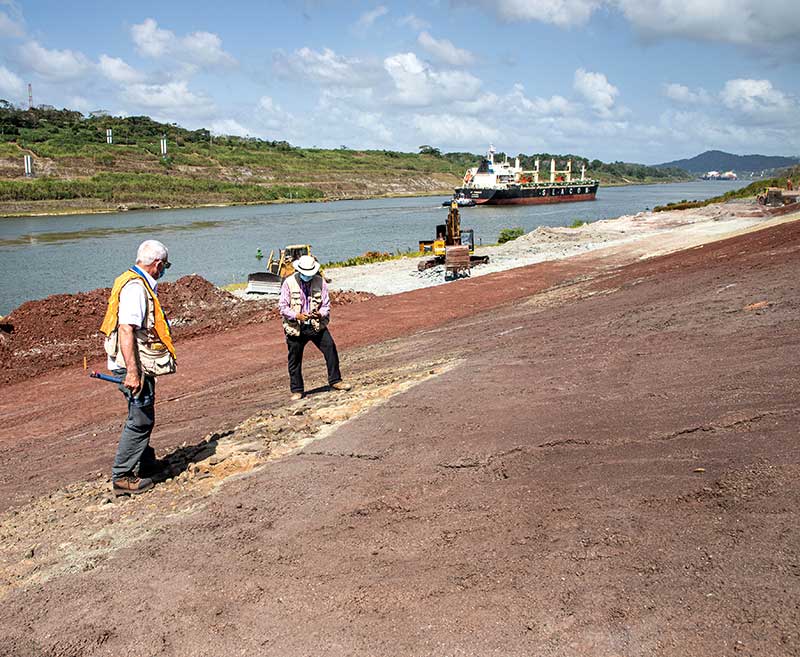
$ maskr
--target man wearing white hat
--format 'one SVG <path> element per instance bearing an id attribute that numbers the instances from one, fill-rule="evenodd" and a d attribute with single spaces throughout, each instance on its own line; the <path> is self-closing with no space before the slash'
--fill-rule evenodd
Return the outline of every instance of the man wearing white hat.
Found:
<path id="1" fill-rule="evenodd" d="M 339 365 L 338 353 L 333 339 L 327 328 L 330 314 L 330 302 L 327 283 L 319 273 L 320 265 L 312 255 L 303 255 L 293 263 L 295 274 L 286 278 L 282 285 L 279 306 L 288 347 L 288 367 L 290 379 L 291 400 L 300 400 L 304 395 L 304 386 L 302 374 L 302 359 L 305 346 L 310 340 L 325 356 L 329 387 L 339 390 L 350 390 L 351 385 L 342 381 Z"/>

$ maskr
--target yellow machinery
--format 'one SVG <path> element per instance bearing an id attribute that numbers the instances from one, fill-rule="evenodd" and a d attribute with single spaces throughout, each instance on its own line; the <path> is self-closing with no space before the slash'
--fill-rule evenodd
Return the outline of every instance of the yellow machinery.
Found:
<path id="1" fill-rule="evenodd" d="M 289 245 L 279 250 L 279 254 L 275 258 L 275 251 L 271 250 L 266 266 L 266 271 L 251 273 L 248 277 L 248 282 L 245 293 L 280 294 L 281 285 L 283 280 L 294 273 L 293 262 L 305 255 L 311 255 L 311 245 L 302 244 L 300 245 Z"/>
<path id="2" fill-rule="evenodd" d="M 447 264 L 448 259 L 458 262 L 458 270 L 468 269 L 477 264 L 488 263 L 488 256 L 474 256 L 474 229 L 461 229 L 460 215 L 457 202 L 454 200 L 450 205 L 446 224 L 436 226 L 436 240 L 419 240 L 419 250 L 421 254 L 429 254 L 434 257 L 421 261 L 418 265 L 418 270 L 422 271 L 440 264 Z M 467 255 L 465 266 L 462 262 Z"/>

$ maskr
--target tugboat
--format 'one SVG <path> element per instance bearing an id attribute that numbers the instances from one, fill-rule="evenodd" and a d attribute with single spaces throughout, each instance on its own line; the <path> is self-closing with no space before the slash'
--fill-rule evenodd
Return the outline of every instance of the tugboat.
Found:
<path id="1" fill-rule="evenodd" d="M 454 195 L 453 199 L 442 202 L 442 207 L 451 207 L 452 202 L 455 201 L 458 207 L 472 207 L 478 204 L 471 198 L 467 197 L 463 195 Z"/>
<path id="2" fill-rule="evenodd" d="M 535 161 L 535 170 L 527 171 L 522 169 L 518 157 L 513 167 L 507 159 L 501 163 L 494 162 L 495 148 L 490 145 L 487 154 L 478 167 L 473 167 L 466 172 L 462 186 L 454 190 L 454 198 L 464 197 L 478 205 L 535 204 L 586 201 L 595 199 L 599 181 L 585 178 L 585 166 L 581 167 L 580 179 L 572 179 L 572 162 L 568 161 L 566 169 L 556 170 L 555 160 L 551 158 L 549 181 L 540 181 L 539 159 Z"/>

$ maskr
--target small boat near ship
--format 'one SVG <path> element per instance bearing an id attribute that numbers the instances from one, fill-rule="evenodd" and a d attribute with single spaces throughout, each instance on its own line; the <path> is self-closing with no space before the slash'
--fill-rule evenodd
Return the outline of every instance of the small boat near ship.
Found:
<path id="1" fill-rule="evenodd" d="M 549 181 L 540 180 L 539 160 L 536 160 L 534 170 L 522 170 L 518 156 L 513 166 L 507 160 L 499 163 L 494 161 L 495 150 L 491 145 L 486 156 L 477 167 L 470 168 L 465 174 L 462 186 L 454 190 L 454 199 L 462 198 L 474 201 L 476 205 L 537 204 L 586 201 L 595 199 L 599 181 L 585 178 L 585 166 L 581 167 L 580 179 L 573 179 L 572 162 L 568 161 L 566 169 L 556 170 L 555 160 L 551 158 Z"/>
<path id="2" fill-rule="evenodd" d="M 442 207 L 450 207 L 453 201 L 455 201 L 458 207 L 471 207 L 477 205 L 477 204 L 472 198 L 468 198 L 462 195 L 463 196 L 454 196 L 453 199 L 442 202 Z"/>

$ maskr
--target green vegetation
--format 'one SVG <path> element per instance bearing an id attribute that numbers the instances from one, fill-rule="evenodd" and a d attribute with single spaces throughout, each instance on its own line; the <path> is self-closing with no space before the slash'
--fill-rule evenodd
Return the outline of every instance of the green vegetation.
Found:
<path id="1" fill-rule="evenodd" d="M 519 227 L 513 228 L 505 228 L 501 230 L 498 239 L 498 244 L 502 244 L 506 242 L 514 240 L 520 237 L 524 234 L 523 228 Z"/>
<path id="2" fill-rule="evenodd" d="M 0 155 L 6 171 L 20 171 L 16 176 L 0 181 L 0 202 L 11 208 L 27 211 L 35 202 L 92 199 L 95 208 L 103 205 L 112 210 L 117 203 L 132 206 L 169 206 L 364 197 L 384 194 L 441 192 L 457 185 L 467 168 L 478 165 L 482 157 L 466 152 L 443 153 L 433 145 L 421 145 L 417 154 L 383 150 L 354 150 L 345 146 L 334 149 L 297 148 L 285 141 L 231 136 L 214 136 L 207 129 L 188 130 L 175 124 L 159 123 L 145 116 L 113 117 L 100 110 L 85 116 L 80 112 L 43 106 L 24 110 L 0 99 Z M 553 156 L 561 169 L 570 158 L 577 176 L 582 164 L 588 165 L 587 174 L 606 184 L 687 180 L 687 173 L 618 162 L 608 164 L 572 155 L 520 155 L 524 167 L 531 168 L 539 157 L 544 175 Z M 21 180 L 22 154 L 33 154 L 36 179 Z M 163 135 L 168 141 L 168 157 L 162 158 L 159 142 Z M 114 144 L 106 144 L 106 129 L 112 129 Z"/>
<path id="3" fill-rule="evenodd" d="M 778 170 L 797 165 L 799 158 L 793 157 L 754 155 L 737 155 L 717 150 L 711 150 L 691 158 L 672 161 L 658 166 L 671 167 L 679 167 L 690 172 L 703 173 L 710 171 L 726 171 L 731 170 L 739 172 L 769 172 L 774 173 Z"/>
<path id="4" fill-rule="evenodd" d="M 410 257 L 420 255 L 416 252 L 398 252 L 394 254 L 388 252 L 368 251 L 363 254 L 346 260 L 327 263 L 323 264 L 323 268 L 328 269 L 353 266 L 398 259 L 406 257 Z"/>
<path id="5" fill-rule="evenodd" d="M 223 201 L 242 203 L 275 201 L 281 199 L 315 200 L 322 197 L 321 191 L 308 187 L 273 186 L 268 187 L 251 184 L 237 184 L 214 180 L 180 177 L 156 174 L 102 173 L 88 178 L 68 180 L 47 177 L 25 180 L 0 180 L 0 201 L 30 201 L 50 199 L 68 199 L 93 198 L 112 203 L 154 203 L 172 205 L 183 203 L 195 204 L 200 197 L 206 202 Z"/>
<path id="6" fill-rule="evenodd" d="M 572 228 L 578 228 L 584 225 L 588 225 L 588 222 L 579 219 L 575 219 L 569 227 Z"/>
<path id="7" fill-rule="evenodd" d="M 656 206 L 652 211 L 657 212 L 671 210 L 677 210 L 703 207 L 715 203 L 725 202 L 737 199 L 754 197 L 764 192 L 769 187 L 785 187 L 787 178 L 790 178 L 796 182 L 800 179 L 800 166 L 796 166 L 789 170 L 783 176 L 767 179 L 759 180 L 739 189 L 729 191 L 724 194 L 704 200 L 697 200 L 689 201 L 685 199 L 679 202 L 672 203 L 662 206 Z"/>

